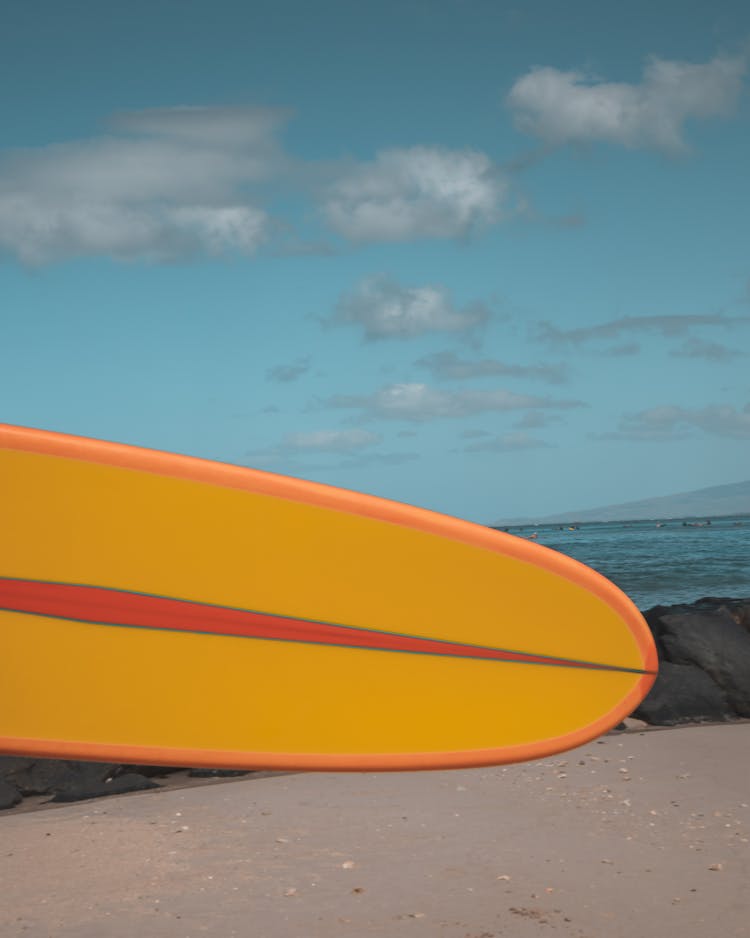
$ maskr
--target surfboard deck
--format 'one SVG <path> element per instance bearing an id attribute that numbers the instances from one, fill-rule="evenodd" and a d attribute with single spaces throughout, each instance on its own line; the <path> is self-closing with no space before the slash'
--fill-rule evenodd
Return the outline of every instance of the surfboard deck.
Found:
<path id="1" fill-rule="evenodd" d="M 478 766 L 540 758 L 584 743 L 614 727 L 637 706 L 656 678 L 657 657 L 650 631 L 632 602 L 608 580 L 569 557 L 494 530 L 403 504 L 252 469 L 39 430 L 0 425 L 0 482 L 3 498 L 0 550 L 0 753 L 75 759 L 252 769 L 395 770 Z"/>

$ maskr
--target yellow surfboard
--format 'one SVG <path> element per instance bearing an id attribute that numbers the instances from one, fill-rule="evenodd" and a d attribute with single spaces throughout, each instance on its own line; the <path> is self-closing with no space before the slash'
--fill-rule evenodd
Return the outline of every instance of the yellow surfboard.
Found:
<path id="1" fill-rule="evenodd" d="M 631 601 L 608 580 L 566 556 L 488 528 L 382 499 L 240 467 L 37 430 L 0 425 L 0 637 L 0 753 L 140 763 L 247 768 L 369 770 L 443 768 L 503 763 L 537 758 L 585 743 L 616 725 L 636 707 L 656 679 L 657 659 L 650 631 Z"/>

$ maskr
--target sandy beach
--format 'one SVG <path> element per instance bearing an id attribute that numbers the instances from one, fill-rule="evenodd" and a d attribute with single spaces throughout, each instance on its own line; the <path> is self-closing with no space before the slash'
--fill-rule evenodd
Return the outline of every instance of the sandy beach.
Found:
<path id="1" fill-rule="evenodd" d="M 3 936 L 92 938 L 142 935 L 189 938 L 204 934 L 255 938 L 438 935 L 448 938 L 491 938 L 555 933 L 583 938 L 666 935 L 736 938 L 750 933 L 750 723 L 612 734 L 571 752 L 536 763 L 452 772 L 377 774 L 293 774 L 230 780 L 44 808 L 0 817 L 2 901 L 0 931 Z"/>

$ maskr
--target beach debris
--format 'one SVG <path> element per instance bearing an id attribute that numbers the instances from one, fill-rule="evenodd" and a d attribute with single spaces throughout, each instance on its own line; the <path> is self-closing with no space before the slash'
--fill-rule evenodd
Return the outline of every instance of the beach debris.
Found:
<path id="1" fill-rule="evenodd" d="M 293 887 L 289 888 L 287 888 L 284 892 L 284 896 L 287 897 L 295 897 L 297 894 L 297 889 Z"/>
<path id="2" fill-rule="evenodd" d="M 716 863 L 711 865 L 707 868 L 711 871 L 723 871 L 723 864 L 721 863 Z"/>
<path id="3" fill-rule="evenodd" d="M 350 869 L 354 869 L 355 865 L 354 861 L 348 860 L 341 864 L 341 868 L 349 870 Z"/>

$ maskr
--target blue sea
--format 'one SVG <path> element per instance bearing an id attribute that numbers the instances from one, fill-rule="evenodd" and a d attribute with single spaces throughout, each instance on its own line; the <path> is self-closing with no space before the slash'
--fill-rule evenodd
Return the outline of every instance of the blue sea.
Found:
<path id="1" fill-rule="evenodd" d="M 642 611 L 660 604 L 689 603 L 706 596 L 737 598 L 750 597 L 750 516 L 730 518 L 700 518 L 671 521 L 654 521 L 589 523 L 565 525 L 513 526 L 501 529 L 520 537 L 532 537 L 535 542 L 568 555 L 595 569 L 619 586 Z"/>

